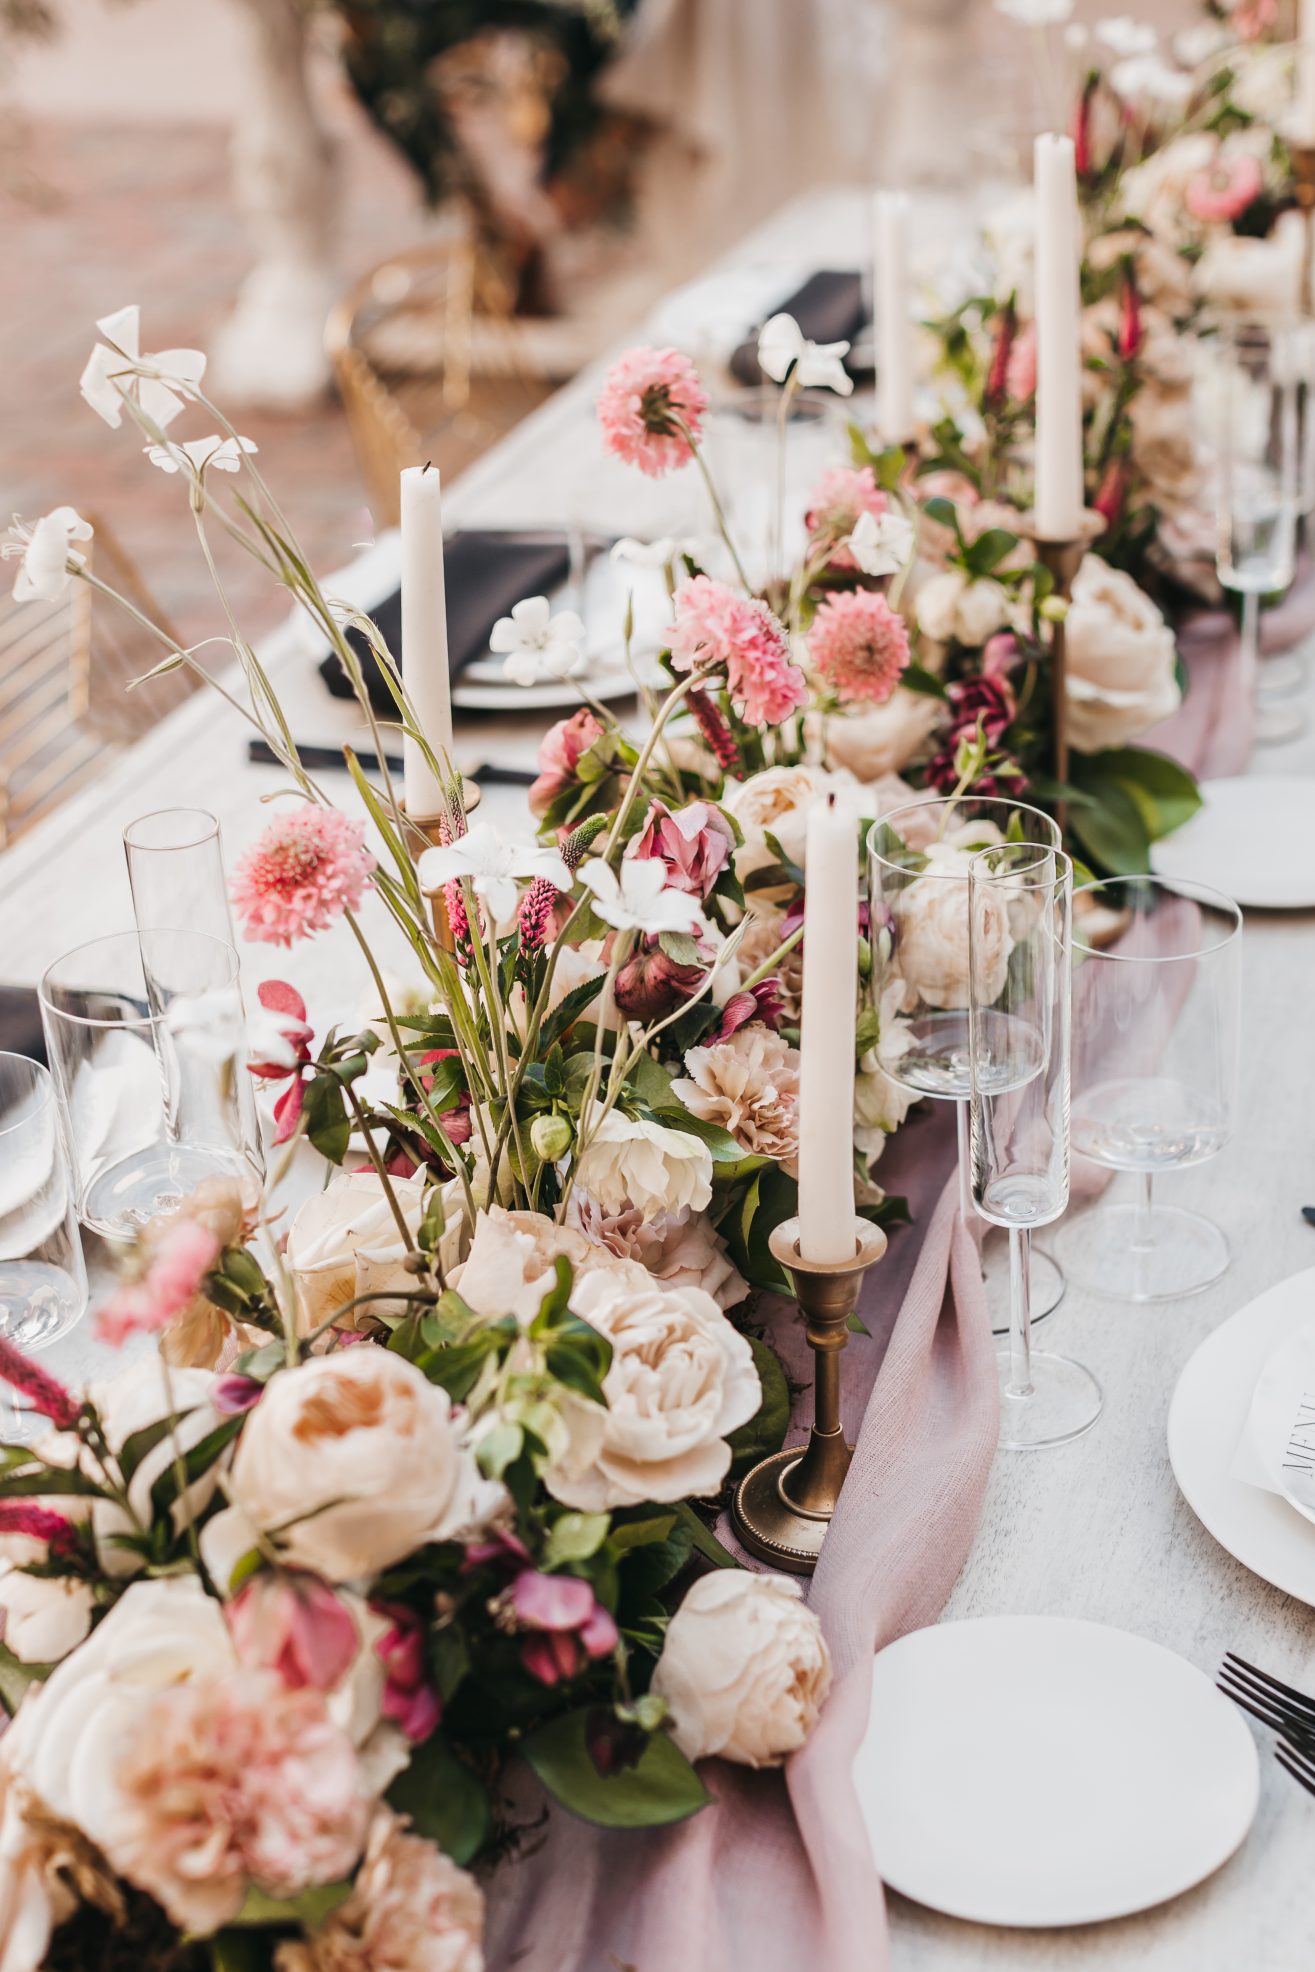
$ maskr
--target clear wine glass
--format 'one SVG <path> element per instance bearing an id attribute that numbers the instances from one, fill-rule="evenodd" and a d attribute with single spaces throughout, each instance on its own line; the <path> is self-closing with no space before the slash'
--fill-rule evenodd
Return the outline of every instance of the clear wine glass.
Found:
<path id="1" fill-rule="evenodd" d="M 972 853 L 987 845 L 1012 839 L 1059 851 L 1061 834 L 1052 817 L 1027 804 L 996 797 L 927 797 L 892 810 L 874 825 L 867 838 L 873 991 L 879 1004 L 888 986 L 898 981 L 905 1048 L 883 1066 L 892 1078 L 918 1095 L 956 1102 L 961 1209 L 967 1224 L 972 1220 L 968 1106 L 972 1088 L 969 1043 L 969 869 Z M 1050 1256 L 1036 1253 L 1035 1319 L 1052 1312 L 1064 1295 L 1064 1274 Z M 993 1332 L 1007 1333 L 1003 1318 Z"/>
<path id="2" fill-rule="evenodd" d="M 51 1076 L 43 1066 L 24 1056 L 0 1051 L 0 1334 L 28 1354 L 57 1343 L 82 1317 L 88 1300 L 87 1279 L 73 1200 L 73 1192 Z M 27 1412 L 5 1402 L 0 1407 L 0 1436 L 7 1442 L 22 1442 L 34 1427 Z"/>
<path id="3" fill-rule="evenodd" d="M 1259 660 L 1261 598 L 1287 589 L 1293 580 L 1300 477 L 1298 395 L 1301 345 L 1292 331 L 1251 325 L 1225 326 L 1198 343 L 1203 436 L 1214 457 L 1217 574 L 1222 585 L 1242 598 L 1240 631 L 1244 687 L 1257 695 L 1256 736 L 1260 743 L 1276 743 L 1297 738 L 1306 728 L 1305 715 L 1296 707 L 1275 702 L 1303 685 L 1306 667 L 1290 656 Z"/>
<path id="4" fill-rule="evenodd" d="M 1229 1245 L 1221 1229 L 1193 1212 L 1156 1203 L 1152 1191 L 1156 1174 L 1189 1168 L 1216 1155 L 1231 1135 L 1238 1088 L 1243 914 L 1230 898 L 1187 880 L 1132 876 L 1085 884 L 1075 892 L 1073 1145 L 1075 1152 L 1108 1170 L 1137 1174 L 1137 1201 L 1102 1204 L 1070 1220 L 1057 1239 L 1063 1263 L 1072 1280 L 1110 1298 L 1141 1303 L 1178 1298 L 1208 1287 L 1229 1265 Z"/>
<path id="5" fill-rule="evenodd" d="M 1103 1407 L 1100 1387 L 1088 1370 L 1064 1356 L 1034 1351 L 1031 1345 L 1031 1235 L 1063 1214 L 1069 1198 L 1070 990 L 1071 863 L 1061 850 L 1009 841 L 978 851 L 969 864 L 970 1003 L 969 1008 L 971 1179 L 974 1205 L 983 1218 L 1009 1232 L 1011 1315 L 1008 1344 L 999 1352 L 1001 1403 L 1000 1445 L 1007 1450 L 1033 1450 L 1067 1442 L 1091 1428 Z"/>
<path id="6" fill-rule="evenodd" d="M 136 925 L 143 931 L 166 927 L 196 931 L 231 945 L 233 934 L 218 818 L 205 808 L 179 807 L 153 811 L 132 821 L 122 832 Z"/>

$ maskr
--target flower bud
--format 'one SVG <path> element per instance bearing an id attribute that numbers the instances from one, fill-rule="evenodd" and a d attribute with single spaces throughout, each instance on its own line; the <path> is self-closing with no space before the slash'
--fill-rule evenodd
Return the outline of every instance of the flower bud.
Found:
<path id="1" fill-rule="evenodd" d="M 567 1117 L 557 1113 L 547 1113 L 535 1118 L 530 1130 L 530 1140 L 535 1153 L 543 1162 L 554 1163 L 564 1156 L 573 1143 L 573 1132 Z"/>

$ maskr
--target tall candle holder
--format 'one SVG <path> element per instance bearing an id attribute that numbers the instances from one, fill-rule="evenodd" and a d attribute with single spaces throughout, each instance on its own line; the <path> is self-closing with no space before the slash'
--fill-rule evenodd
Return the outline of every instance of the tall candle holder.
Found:
<path id="1" fill-rule="evenodd" d="M 417 834 L 423 838 L 423 847 L 444 847 L 453 840 L 451 819 L 445 814 L 428 817 L 413 817 L 407 814 L 404 801 L 402 807 L 408 843 L 413 861 L 418 862 L 423 849 L 416 841 Z M 446 884 L 430 895 L 431 921 L 435 939 L 440 949 L 455 955 L 456 941 L 447 908 L 447 889 Z M 478 785 L 463 777 L 461 783 L 463 811 L 468 820 L 480 803 L 482 791 Z"/>
<path id="2" fill-rule="evenodd" d="M 1304 220 L 1301 266 L 1301 282 L 1298 300 L 1298 312 L 1307 317 L 1312 310 L 1312 258 L 1315 247 L 1313 232 L 1315 225 L 1315 144 L 1292 142 L 1289 147 L 1292 166 L 1294 198 Z"/>
<path id="3" fill-rule="evenodd" d="M 854 1259 L 824 1264 L 805 1260 L 799 1250 L 800 1225 L 797 1218 L 784 1222 L 769 1236 L 770 1251 L 788 1273 L 807 1326 L 807 1341 L 815 1354 L 814 1419 L 807 1445 L 787 1447 L 756 1464 L 739 1483 L 732 1505 L 732 1522 L 742 1543 L 753 1555 L 789 1573 L 810 1574 L 815 1567 L 854 1452 L 845 1440 L 840 1413 L 840 1355 L 847 1343 L 848 1327 L 865 1273 L 885 1254 L 887 1240 L 882 1230 L 856 1217 Z"/>
<path id="4" fill-rule="evenodd" d="M 1105 520 L 1098 512 L 1084 510 L 1076 536 L 1060 539 L 1039 534 L 1034 513 L 1024 517 L 1020 530 L 1031 539 L 1037 561 L 1049 572 L 1053 583 L 1052 595 L 1067 606 L 1071 602 L 1073 582 L 1086 552 L 1104 530 Z M 1050 683 L 1052 702 L 1054 777 L 1061 787 L 1067 785 L 1069 770 L 1069 748 L 1066 676 L 1066 628 L 1064 613 L 1050 623 Z M 1056 819 L 1062 831 L 1066 826 L 1066 804 L 1062 798 L 1057 802 Z"/>

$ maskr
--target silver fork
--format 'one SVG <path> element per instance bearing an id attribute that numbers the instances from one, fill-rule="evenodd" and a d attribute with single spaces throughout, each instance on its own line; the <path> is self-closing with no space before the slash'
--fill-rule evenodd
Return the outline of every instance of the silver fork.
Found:
<path id="1" fill-rule="evenodd" d="M 1303 1693 L 1229 1652 L 1226 1656 L 1217 1681 L 1220 1690 L 1263 1723 L 1284 1735 L 1290 1742 L 1315 1748 L 1315 1702 Z"/>
<path id="2" fill-rule="evenodd" d="M 1307 1792 L 1315 1796 L 1315 1761 L 1308 1752 L 1299 1749 L 1281 1739 L 1276 1749 L 1276 1760 Z"/>

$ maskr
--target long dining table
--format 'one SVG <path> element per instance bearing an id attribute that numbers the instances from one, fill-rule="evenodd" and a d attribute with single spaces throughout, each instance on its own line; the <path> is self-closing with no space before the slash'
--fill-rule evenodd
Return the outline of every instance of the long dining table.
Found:
<path id="1" fill-rule="evenodd" d="M 1246 914 L 1240 1111 L 1232 1140 L 1215 1160 L 1162 1182 L 1163 1197 L 1209 1215 L 1230 1237 L 1233 1263 L 1218 1284 L 1193 1298 L 1147 1307 L 1121 1305 L 1071 1288 L 1046 1327 L 1046 1341 L 1093 1367 L 1106 1399 L 1097 1427 L 1073 1444 L 1029 1456 L 998 1454 L 974 1546 L 942 1616 L 945 1621 L 1008 1613 L 1081 1617 L 1131 1630 L 1175 1650 L 1212 1676 L 1229 1648 L 1309 1690 L 1315 1688 L 1315 1615 L 1309 1605 L 1269 1587 L 1218 1546 L 1180 1495 L 1166 1452 L 1166 1413 L 1180 1370 L 1209 1331 L 1274 1283 L 1315 1264 L 1315 1233 L 1300 1209 L 1315 1193 L 1315 1031 L 1308 1015 L 1315 962 L 1315 912 Z M 262 802 L 286 783 L 279 767 L 249 760 L 250 729 L 206 691 L 196 692 L 129 750 L 108 758 L 103 775 L 0 856 L 0 974 L 11 983 L 33 983 L 62 951 L 132 923 L 120 831 L 135 816 L 172 805 L 207 806 L 219 816 L 229 863 L 263 828 Z M 1197 1889 L 1141 1916 L 1064 1931 L 1022 1932 L 961 1923 L 892 1895 L 893 1964 L 910 1972 L 967 1972 L 967 1968 L 1136 1968 L 1152 1972 L 1297 1972 L 1315 1945 L 1315 1807 L 1262 1746 L 1261 1804 L 1241 1852 Z M 569 526 L 648 537 L 687 530 L 696 489 L 679 478 L 654 484 L 605 458 L 592 414 L 602 363 L 564 387 L 444 491 L 449 527 Z M 816 267 L 859 267 L 866 248 L 863 198 L 840 190 L 796 201 L 636 329 L 633 341 L 677 341 L 711 361 Z M 245 976 L 292 978 L 321 1024 L 367 1004 L 367 979 L 349 937 L 331 932 L 289 953 L 244 946 Z M 296 736 L 319 744 L 360 737 L 353 712 L 324 694 L 305 635 L 291 622 L 263 641 L 260 656 L 287 703 Z M 530 768 L 550 712 L 461 715 L 455 738 L 460 765 Z M 397 585 L 397 537 L 386 534 L 326 583 L 328 591 L 368 608 Z M 50 1351 L 51 1368 L 81 1381 L 112 1364 L 85 1324 Z M 1256 753 L 1249 772 L 1315 775 L 1315 690 L 1307 738 Z M 525 824 L 523 790 L 500 784 L 485 792 L 485 812 L 504 825 Z M 924 253 L 949 236 L 944 211 L 917 230 Z M 401 963 L 379 912 L 370 919 L 386 957 Z M 333 798 L 354 807 L 347 775 L 332 775 Z M 1030 1837 L 1026 1818 L 1014 1833 L 1024 1852 Z M 261 462 L 277 487 L 277 454 Z"/>

